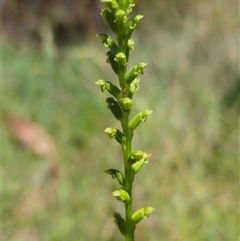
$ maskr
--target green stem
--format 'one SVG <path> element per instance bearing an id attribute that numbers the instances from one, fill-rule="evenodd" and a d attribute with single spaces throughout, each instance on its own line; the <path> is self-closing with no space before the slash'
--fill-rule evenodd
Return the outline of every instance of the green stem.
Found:
<path id="1" fill-rule="evenodd" d="M 126 230 L 125 241 L 134 241 L 134 229 L 133 224 L 131 219 L 132 215 L 132 189 L 133 177 L 134 177 L 131 169 L 131 165 L 129 165 L 128 160 L 129 156 L 131 152 L 131 146 L 133 133 L 129 130 L 129 113 L 128 113 L 123 116 L 122 124 L 124 136 L 122 146 L 123 153 L 124 159 L 125 182 L 124 188 L 128 193 L 130 197 L 130 202 L 126 203 L 125 204 L 125 210 Z"/>

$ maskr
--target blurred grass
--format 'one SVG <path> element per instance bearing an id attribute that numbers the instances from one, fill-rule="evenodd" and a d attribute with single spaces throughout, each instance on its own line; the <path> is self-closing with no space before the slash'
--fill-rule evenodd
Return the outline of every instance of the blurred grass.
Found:
<path id="1" fill-rule="evenodd" d="M 156 210 L 149 220 L 141 222 L 136 233 L 138 241 L 148 240 L 152 241 L 159 240 L 180 241 L 184 240 L 205 241 L 223 241 L 236 240 L 238 236 L 238 183 L 239 170 L 238 119 L 239 83 L 236 28 L 237 24 L 236 16 L 229 10 L 235 11 L 234 6 L 229 7 L 227 1 L 215 2 L 215 6 L 204 1 L 206 5 L 201 8 L 201 4 L 192 4 L 183 19 L 174 16 L 168 21 L 164 15 L 158 21 L 165 19 L 166 27 L 158 28 L 157 13 L 151 15 L 148 8 L 143 8 L 147 23 L 139 30 L 139 34 L 134 36 L 136 44 L 131 63 L 142 61 L 149 63 L 135 98 L 135 112 L 147 108 L 155 111 L 145 124 L 139 127 L 134 140 L 134 146 L 153 153 L 150 162 L 137 176 L 134 192 L 136 208 L 146 205 L 154 206 Z M 3 240 L 13 241 L 56 240 L 122 240 L 111 218 L 113 210 L 122 212 L 122 205 L 111 197 L 111 191 L 118 187 L 103 171 L 107 168 L 122 168 L 119 146 L 104 135 L 103 129 L 117 124 L 106 108 L 105 97 L 93 83 L 101 77 L 110 80 L 114 77 L 105 61 L 105 51 L 99 42 L 80 43 L 76 46 L 70 46 L 60 56 L 54 56 L 47 52 L 21 45 L 15 46 L 4 40 L 2 49 L 3 91 L 2 102 L 3 110 L 29 119 L 41 125 L 55 139 L 57 148 L 57 163 L 60 173 L 58 178 L 48 178 L 48 170 L 49 158 L 36 157 L 31 151 L 19 145 L 3 125 L 2 143 L 3 209 Z M 176 6 L 170 10 L 175 14 L 179 11 Z M 209 4 L 210 8 L 206 14 L 203 10 Z M 156 26 L 148 27 L 152 20 Z"/>

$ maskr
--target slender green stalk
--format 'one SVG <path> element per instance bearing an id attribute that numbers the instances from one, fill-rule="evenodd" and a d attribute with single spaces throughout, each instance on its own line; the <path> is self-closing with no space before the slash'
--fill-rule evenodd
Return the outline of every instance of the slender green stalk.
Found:
<path id="1" fill-rule="evenodd" d="M 132 9 L 135 5 L 136 0 L 101 0 L 107 7 L 102 10 L 101 14 L 108 25 L 115 35 L 116 41 L 111 37 L 104 33 L 98 35 L 102 40 L 104 45 L 109 48 L 107 61 L 117 76 L 119 84 L 118 86 L 109 81 L 106 81 L 101 79 L 96 82 L 100 87 L 103 92 L 107 92 L 113 96 L 106 99 L 107 105 L 116 119 L 121 123 L 122 129 L 121 131 L 115 128 L 108 127 L 105 130 L 109 137 L 115 139 L 121 146 L 123 155 L 124 175 L 118 170 L 111 168 L 105 171 L 119 182 L 121 189 L 113 191 L 113 196 L 125 203 L 125 219 L 118 213 L 114 213 L 115 222 L 126 241 L 134 241 L 134 233 L 136 225 L 144 218 L 148 217 L 155 208 L 149 207 L 141 208 L 133 213 L 133 199 L 132 192 L 134 177 L 148 160 L 150 153 L 143 152 L 140 150 L 132 150 L 132 140 L 134 132 L 141 122 L 145 121 L 147 117 L 153 111 L 144 110 L 136 114 L 131 118 L 131 113 L 133 105 L 133 97 L 139 86 L 139 75 L 143 74 L 143 70 L 147 64 L 141 62 L 127 70 L 128 64 L 129 56 L 133 48 L 134 41 L 130 38 L 132 33 L 138 26 L 138 22 L 144 16 L 138 15 L 128 18 L 129 13 L 131 13 Z"/>
<path id="2" fill-rule="evenodd" d="M 126 230 L 126 241 L 133 241 L 134 239 L 134 230 L 131 218 L 132 216 L 132 190 L 133 176 L 132 174 L 131 167 L 128 162 L 128 159 L 131 153 L 132 134 L 130 130 L 129 129 L 129 115 L 125 115 L 123 118 L 123 122 L 122 124 L 123 130 L 124 140 L 122 144 L 122 148 L 124 159 L 125 181 L 124 190 L 129 194 L 130 198 L 130 199 L 129 203 L 125 203 L 125 210 Z"/>

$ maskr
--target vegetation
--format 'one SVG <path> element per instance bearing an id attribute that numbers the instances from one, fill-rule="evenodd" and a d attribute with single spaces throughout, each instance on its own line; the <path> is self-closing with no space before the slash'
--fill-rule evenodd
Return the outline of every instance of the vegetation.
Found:
<path id="1" fill-rule="evenodd" d="M 110 168 L 104 172 L 112 176 L 112 178 L 117 180 L 121 188 L 114 191 L 112 194 L 118 200 L 124 203 L 125 207 L 125 217 L 123 217 L 117 212 L 114 213 L 115 222 L 126 241 L 133 241 L 135 236 L 135 230 L 138 223 L 144 218 L 148 218 L 154 209 L 153 207 L 146 207 L 140 208 L 134 211 L 133 206 L 134 196 L 132 196 L 134 180 L 136 175 L 148 161 L 151 154 L 137 149 L 133 149 L 132 144 L 134 133 L 141 123 L 146 121 L 148 116 L 152 111 L 146 109 L 139 112 L 132 117 L 131 114 L 133 107 L 133 97 L 135 93 L 139 88 L 140 79 L 139 75 L 143 74 L 144 68 L 148 65 L 143 62 L 139 62 L 135 65 L 129 68 L 128 64 L 131 54 L 134 49 L 134 41 L 131 37 L 134 30 L 138 28 L 139 22 L 144 16 L 140 15 L 129 16 L 135 6 L 135 0 L 120 1 L 110 0 L 101 0 L 107 5 L 102 9 L 101 14 L 105 21 L 109 26 L 114 35 L 114 38 L 104 33 L 97 35 L 102 41 L 105 47 L 109 48 L 107 55 L 107 60 L 117 77 L 118 82 L 117 86 L 111 81 L 100 79 L 95 83 L 99 85 L 102 92 L 108 92 L 112 97 L 106 98 L 107 107 L 112 113 L 115 118 L 120 122 L 121 130 L 111 127 L 106 128 L 105 131 L 111 139 L 115 139 L 121 146 L 122 154 L 124 175 L 118 169 Z"/>
<path id="2" fill-rule="evenodd" d="M 140 222 L 136 234 L 136 240 L 141 241 L 167 240 L 172 241 L 192 240 L 197 241 L 223 241 L 236 240 L 238 233 L 238 138 L 238 100 L 239 77 L 237 71 L 237 8 L 226 1 L 216 1 L 213 5 L 204 0 L 202 5 L 196 1 L 190 6 L 182 19 L 173 16 L 183 16 L 180 11 L 168 5 L 158 14 L 152 13 L 154 26 L 149 27 L 150 19 L 139 28 L 139 33 L 134 35 L 136 46 L 141 52 L 133 52 L 130 65 L 136 63 L 139 58 L 149 63 L 135 99 L 135 108 L 139 111 L 150 107 L 154 112 L 154 118 L 149 118 L 145 125 L 140 125 L 134 139 L 134 145 L 152 153 L 151 164 L 141 170 L 141 175 L 136 177 L 136 185 L 133 191 L 137 207 L 141 207 L 143 203 L 150 203 L 156 209 L 149 220 Z M 2 210 L 3 229 L 2 240 L 14 241 L 25 240 L 105 240 L 109 241 L 122 240 L 121 234 L 116 232 L 116 228 L 112 220 L 113 209 L 124 213 L 108 191 L 118 189 L 118 184 L 110 181 L 103 171 L 114 162 L 119 164 L 115 169 L 122 169 L 118 143 L 110 142 L 108 138 L 103 137 L 102 130 L 108 126 L 116 126 L 118 122 L 110 118 L 102 93 L 92 83 L 100 77 L 111 80 L 114 76 L 106 64 L 101 45 L 99 41 L 70 46 L 58 56 L 51 55 L 49 51 L 35 50 L 28 45 L 15 44 L 3 39 L 2 54 L 2 107 L 4 111 L 30 120 L 44 128 L 49 135 L 53 137 L 56 147 L 53 155 L 36 157 L 30 149 L 20 145 L 3 123 L 2 146 Z M 53 157 L 59 174 L 54 175 L 48 170 Z M 147 6 L 140 11 L 144 15 L 149 15 Z M 157 17 L 161 18 L 162 26 L 167 22 L 166 27 L 159 27 Z M 165 10 L 171 11 L 171 20 L 164 14 Z"/>

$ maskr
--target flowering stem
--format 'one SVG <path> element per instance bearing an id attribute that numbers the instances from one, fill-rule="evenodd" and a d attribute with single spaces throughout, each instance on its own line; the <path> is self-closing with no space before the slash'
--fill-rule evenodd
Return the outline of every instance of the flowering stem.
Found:
<path id="1" fill-rule="evenodd" d="M 101 86 L 102 93 L 106 91 L 113 96 L 106 99 L 107 107 L 112 113 L 117 120 L 121 123 L 122 131 L 109 127 L 104 130 L 110 137 L 114 139 L 121 145 L 124 162 L 124 175 L 118 170 L 111 168 L 105 171 L 108 174 L 117 179 L 122 189 L 116 190 L 111 194 L 125 204 L 125 219 L 118 213 L 114 213 L 115 222 L 126 241 L 134 241 L 134 233 L 136 224 L 146 217 L 148 217 L 154 208 L 151 207 L 141 208 L 133 213 L 133 203 L 132 188 L 135 175 L 148 160 L 150 153 L 146 153 L 139 150 L 132 150 L 132 143 L 133 133 L 140 123 L 146 120 L 148 115 L 153 112 L 149 110 L 142 111 L 130 119 L 130 115 L 133 105 L 132 101 L 134 93 L 138 90 L 139 80 L 138 75 L 143 73 L 143 69 L 148 64 L 141 62 L 134 66 L 127 72 L 129 55 L 133 48 L 134 41 L 130 38 L 133 30 L 137 28 L 139 20 L 144 16 L 138 14 L 129 20 L 128 15 L 132 10 L 135 5 L 136 0 L 100 0 L 106 4 L 107 8 L 103 9 L 101 14 L 115 35 L 116 41 L 111 37 L 104 33 L 97 36 L 101 38 L 104 45 L 109 48 L 107 61 L 111 66 L 118 78 L 119 86 L 114 85 L 112 82 L 100 79 L 95 83 Z"/>
<path id="2" fill-rule="evenodd" d="M 132 216 L 132 189 L 133 177 L 134 179 L 131 169 L 131 167 L 128 162 L 131 151 L 132 136 L 132 132 L 129 129 L 129 116 L 128 114 L 123 116 L 123 119 L 122 124 L 124 137 L 123 138 L 122 148 L 124 159 L 125 180 L 125 183 L 124 188 L 130 196 L 130 201 L 127 203 L 125 203 L 125 211 L 126 229 L 126 233 L 125 240 L 128 241 L 133 241 L 134 239 L 134 230 L 131 218 Z"/>

